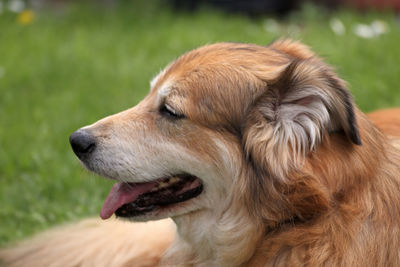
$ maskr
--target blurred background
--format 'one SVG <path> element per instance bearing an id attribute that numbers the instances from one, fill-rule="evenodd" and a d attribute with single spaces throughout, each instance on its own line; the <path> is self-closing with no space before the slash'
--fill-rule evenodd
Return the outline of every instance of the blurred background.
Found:
<path id="1" fill-rule="evenodd" d="M 82 1 L 54 0 L 0 0 L 0 245 L 21 239 L 55 225 L 97 215 L 113 182 L 96 177 L 83 169 L 69 147 L 68 136 L 74 131 L 103 117 L 134 106 L 149 91 L 149 80 L 169 62 L 184 52 L 202 45 L 222 41 L 247 42 L 265 45 L 281 37 L 289 37 L 306 43 L 335 67 L 338 73 L 347 81 L 359 107 L 365 111 L 400 105 L 400 0 L 328 0 L 307 2 L 299 0 L 144 0 L 128 1 L 116 0 Z"/>

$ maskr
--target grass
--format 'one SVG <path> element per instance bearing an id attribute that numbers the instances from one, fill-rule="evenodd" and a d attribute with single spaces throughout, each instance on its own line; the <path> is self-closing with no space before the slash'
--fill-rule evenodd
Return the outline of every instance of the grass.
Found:
<path id="1" fill-rule="evenodd" d="M 144 1 L 135 1 L 135 4 L 123 4 L 112 9 L 106 9 L 88 5 L 68 7 L 62 10 L 41 10 L 31 25 L 21 25 L 17 23 L 16 14 L 4 12 L 0 15 L 0 231 L 0 245 L 23 238 L 54 225 L 97 214 L 112 183 L 88 173 L 80 165 L 69 147 L 68 136 L 75 130 L 105 116 L 133 106 L 147 93 L 150 79 L 164 66 L 183 52 L 201 45 L 221 41 L 248 42 L 266 44 L 279 37 L 285 36 L 301 40 L 311 46 L 330 63 L 335 66 L 342 77 L 347 80 L 358 104 L 365 111 L 392 106 L 400 106 L 399 82 L 400 78 L 400 29 L 392 13 L 367 12 L 362 14 L 347 10 L 330 13 L 308 5 L 279 23 L 279 28 L 275 33 L 264 30 L 267 16 L 254 19 L 207 10 L 202 10 L 193 14 L 176 13 L 163 6 L 149 4 Z M 350 27 L 357 22 L 369 23 L 376 19 L 384 20 L 390 29 L 388 33 L 374 39 L 363 39 L 353 34 Z M 347 32 L 341 36 L 335 35 L 329 27 L 329 20 L 334 17 L 341 19 L 347 28 Z"/>

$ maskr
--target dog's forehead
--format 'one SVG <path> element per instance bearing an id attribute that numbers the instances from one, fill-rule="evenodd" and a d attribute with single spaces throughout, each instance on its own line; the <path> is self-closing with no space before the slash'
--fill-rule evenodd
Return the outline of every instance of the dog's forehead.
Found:
<path id="1" fill-rule="evenodd" d="M 225 76 L 228 80 L 232 74 L 246 71 L 250 71 L 256 67 L 267 66 L 267 64 L 275 65 L 277 57 L 275 52 L 267 47 L 264 47 L 251 44 L 229 43 L 218 43 L 211 45 L 207 45 L 196 49 L 186 53 L 171 63 L 154 78 L 151 82 L 151 90 L 157 91 L 159 96 L 164 97 L 173 91 L 180 90 L 181 92 L 188 88 L 175 86 L 178 83 L 196 83 L 200 79 L 204 80 L 211 79 L 216 83 L 215 76 Z"/>
<path id="2" fill-rule="evenodd" d="M 212 114 L 216 122 L 218 117 L 232 121 L 241 116 L 237 110 L 245 110 L 264 90 L 268 81 L 276 79 L 282 69 L 288 62 L 288 57 L 271 48 L 249 44 L 227 43 L 219 43 L 198 48 L 183 55 L 171 63 L 152 80 L 149 100 L 157 105 L 167 103 L 176 109 L 182 111 L 193 118 L 198 115 L 205 116 L 208 120 Z"/>
<path id="3" fill-rule="evenodd" d="M 201 67 L 213 65 L 216 67 L 215 64 L 217 62 L 223 63 L 217 59 L 221 57 L 226 59 L 229 52 L 224 45 L 220 44 L 215 44 L 198 48 L 194 50 L 188 52 L 184 54 L 174 61 L 169 64 L 154 77 L 150 82 L 151 90 L 156 89 L 162 96 L 171 91 L 169 86 L 175 81 L 182 80 L 194 71 L 201 72 Z M 223 64 L 220 64 L 219 68 L 223 68 Z"/>

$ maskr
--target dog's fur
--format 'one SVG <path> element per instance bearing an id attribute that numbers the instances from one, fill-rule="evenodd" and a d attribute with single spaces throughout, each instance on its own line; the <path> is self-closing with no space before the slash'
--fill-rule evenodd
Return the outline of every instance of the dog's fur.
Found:
<path id="1" fill-rule="evenodd" d="M 134 219 L 144 221 L 171 217 L 177 227 L 176 236 L 174 225 L 169 219 L 158 222 L 125 224 L 115 220 L 104 223 L 90 221 L 53 231 L 14 248 L 1 251 L 0 257 L 11 266 L 114 266 L 153 266 L 158 263 L 163 266 L 179 265 L 214 266 L 400 266 L 400 109 L 370 115 L 381 131 L 361 112 L 356 108 L 344 82 L 320 59 L 303 44 L 290 41 L 278 41 L 266 47 L 247 44 L 223 43 L 205 46 L 185 54 L 172 63 L 152 81 L 150 94 L 136 107 L 104 119 L 85 128 L 95 135 L 100 144 L 91 160 L 83 163 L 91 170 L 119 181 L 144 182 L 179 172 L 185 172 L 200 177 L 205 190 L 197 198 Z M 183 118 L 169 118 L 159 110 L 166 104 Z M 398 120 L 385 120 L 388 115 Z"/>

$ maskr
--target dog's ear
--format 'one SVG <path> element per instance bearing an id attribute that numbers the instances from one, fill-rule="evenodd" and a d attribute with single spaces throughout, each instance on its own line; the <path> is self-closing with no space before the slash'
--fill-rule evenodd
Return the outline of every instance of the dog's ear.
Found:
<path id="1" fill-rule="evenodd" d="M 303 160 L 306 154 L 317 147 L 323 138 L 334 132 L 344 132 L 350 142 L 361 146 L 361 141 L 354 112 L 353 101 L 343 81 L 336 76 L 332 70 L 319 59 L 313 57 L 305 59 L 295 59 L 287 66 L 276 80 L 269 82 L 265 91 L 255 102 L 248 115 L 243 133 L 244 148 L 248 157 L 256 167 L 267 168 L 268 172 L 275 176 L 284 177 L 294 167 Z"/>
<path id="2" fill-rule="evenodd" d="M 294 58 L 301 59 L 305 59 L 310 58 L 315 56 L 315 54 L 309 47 L 302 43 L 288 39 L 282 39 L 275 41 L 267 47 L 277 50 L 290 56 Z"/>

